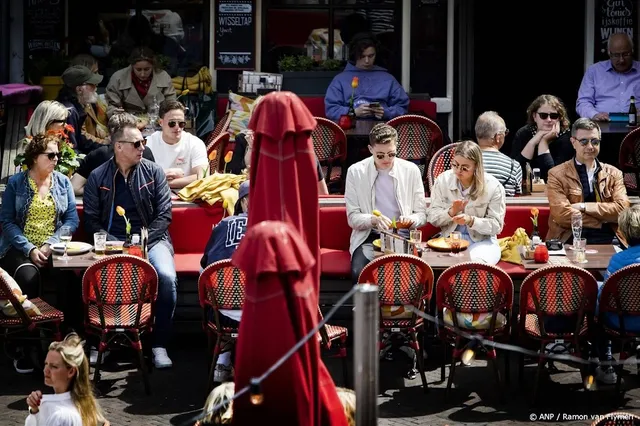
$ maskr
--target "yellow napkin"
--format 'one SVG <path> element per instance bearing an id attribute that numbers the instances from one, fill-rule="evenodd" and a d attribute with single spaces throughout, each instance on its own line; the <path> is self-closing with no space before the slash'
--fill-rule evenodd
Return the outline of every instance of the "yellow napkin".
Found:
<path id="1" fill-rule="evenodd" d="M 529 245 L 530 241 L 528 236 L 523 228 L 518 228 L 512 236 L 499 239 L 498 241 L 501 249 L 501 260 L 503 261 L 521 265 L 522 261 L 520 254 L 518 250 L 518 246 L 525 245 Z"/>
<path id="2" fill-rule="evenodd" d="M 193 182 L 179 191 L 178 196 L 184 201 L 192 202 L 198 200 L 202 200 L 210 205 L 227 200 L 228 205 L 227 210 L 229 214 L 233 214 L 234 206 L 238 199 L 238 191 L 240 184 L 248 178 L 245 174 L 241 175 L 216 173 Z"/>

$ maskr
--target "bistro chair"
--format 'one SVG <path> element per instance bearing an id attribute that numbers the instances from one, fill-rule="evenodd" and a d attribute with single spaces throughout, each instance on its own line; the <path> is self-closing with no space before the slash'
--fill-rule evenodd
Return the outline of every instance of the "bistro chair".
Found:
<path id="1" fill-rule="evenodd" d="M 437 177 L 445 171 L 450 169 L 454 151 L 458 144 L 457 142 L 446 145 L 438 150 L 432 157 L 427 170 L 427 186 L 426 190 L 428 195 L 433 186 Z"/>
<path id="2" fill-rule="evenodd" d="M 605 283 L 600 296 L 598 323 L 604 332 L 614 340 L 619 341 L 621 345 L 620 360 L 622 361 L 628 358 L 630 352 L 635 353 L 635 339 L 640 338 L 640 333 L 627 330 L 624 323 L 631 315 L 640 319 L 640 264 L 633 264 L 617 271 L 610 276 Z M 623 364 L 617 364 L 617 375 L 616 392 L 620 393 Z M 630 346 L 631 350 L 624 350 Z"/>
<path id="3" fill-rule="evenodd" d="M 16 297 L 7 281 L 0 274 L 0 300 L 8 300 L 15 309 L 17 316 L 7 316 L 0 310 L 0 338 L 4 339 L 6 345 L 9 341 L 16 340 L 47 340 L 62 341 L 62 336 L 60 330 L 60 326 L 64 319 L 63 313 L 39 298 L 28 299 L 40 310 L 40 315 L 30 317 Z"/>
<path id="4" fill-rule="evenodd" d="M 425 261 L 418 257 L 404 254 L 389 254 L 377 258 L 364 267 L 359 276 L 358 283 L 378 285 L 379 289 L 378 294 L 380 306 L 380 349 L 386 351 L 391 344 L 393 335 L 398 334 L 408 339 L 411 348 L 415 352 L 414 365 L 416 360 L 425 393 L 429 391 L 425 373 L 423 356 L 417 336 L 418 329 L 423 326 L 423 318 L 414 312 L 406 312 L 405 307 L 410 306 L 417 310 L 424 312 L 428 309 L 431 298 L 434 277 L 432 269 Z M 404 311 L 401 315 L 388 314 L 391 310 Z"/>
<path id="5" fill-rule="evenodd" d="M 395 128 L 398 133 L 397 157 L 414 162 L 418 165 L 423 176 L 423 181 L 426 188 L 427 184 L 427 169 L 432 157 L 443 145 L 443 135 L 439 126 L 432 120 L 421 115 L 407 114 L 392 119 L 387 122 L 388 125 Z"/>
<path id="6" fill-rule="evenodd" d="M 343 192 L 344 185 L 345 167 L 347 155 L 347 138 L 345 132 L 334 122 L 325 118 L 319 117 L 315 117 L 317 125 L 311 133 L 315 154 L 320 164 L 325 177 L 325 181 L 332 192 Z"/>
<path id="7" fill-rule="evenodd" d="M 335 342 L 338 349 L 337 357 L 342 359 L 343 377 L 345 387 L 349 386 L 348 370 L 347 365 L 347 351 L 346 346 L 348 334 L 348 331 L 346 327 L 325 324 L 319 331 L 317 335 L 317 339 L 319 343 L 325 350 L 332 350 L 332 342 Z M 323 321 L 323 316 L 319 306 L 318 307 L 319 321 Z"/>
<path id="8" fill-rule="evenodd" d="M 587 270 L 571 265 L 551 265 L 536 270 L 527 276 L 521 285 L 519 307 L 519 337 L 524 347 L 539 345 L 538 366 L 533 392 L 533 402 L 535 403 L 542 370 L 547 360 L 544 355 L 552 353 L 558 348 L 566 350 L 572 349 L 576 357 L 582 357 L 582 346 L 587 344 L 590 337 L 589 330 L 593 330 L 593 317 L 595 310 L 597 295 L 597 281 Z M 519 376 L 521 380 L 524 367 L 524 355 L 520 355 Z M 587 372 L 581 365 L 580 370 L 584 382 Z M 557 324 L 552 331 L 547 331 L 552 321 Z"/>
<path id="9" fill-rule="evenodd" d="M 486 347 L 480 340 L 476 341 L 475 347 L 467 346 L 467 339 L 460 334 L 464 333 L 479 336 L 488 341 L 508 341 L 510 336 L 513 302 L 513 283 L 508 274 L 498 267 L 479 262 L 465 262 L 446 269 L 438 279 L 436 286 L 436 298 L 438 322 L 438 334 L 443 343 L 443 362 L 441 366 L 441 381 L 445 379 L 445 363 L 447 346 L 454 346 L 445 398 L 449 395 L 456 369 L 457 362 L 462 360 L 463 353 L 467 350 L 484 351 L 493 366 L 499 390 L 505 389 L 497 362 L 497 353 L 493 346 Z M 505 377 L 508 382 L 509 375 L 509 353 L 505 353 Z M 467 319 L 461 318 L 473 319 L 470 324 Z"/>
<path id="10" fill-rule="evenodd" d="M 212 390 L 215 367 L 220 354 L 232 350 L 237 341 L 239 325 L 231 325 L 227 318 L 219 310 L 242 310 L 244 305 L 246 276 L 243 271 L 232 265 L 231 259 L 224 259 L 207 266 L 199 277 L 198 284 L 199 299 L 203 314 L 202 325 L 208 336 L 208 346 L 209 352 L 212 356 L 208 381 L 208 390 Z"/>
<path id="11" fill-rule="evenodd" d="M 131 347 L 138 353 L 139 368 L 142 372 L 146 394 L 150 395 L 150 384 L 144 359 L 141 338 L 151 334 L 154 324 L 158 282 L 157 272 L 149 262 L 139 257 L 124 254 L 109 256 L 92 264 L 84 273 L 82 289 L 85 312 L 85 326 L 87 333 L 100 336 L 97 362 L 95 367 L 94 380 L 96 386 L 100 379 L 100 371 L 103 354 L 111 344 L 118 342 Z"/>
<path id="12" fill-rule="evenodd" d="M 640 181 L 640 128 L 636 128 L 627 134 L 624 138 L 620 146 L 618 165 L 623 174 L 623 178 L 625 186 L 629 195 L 638 195 L 640 192 L 638 185 Z"/>
<path id="13" fill-rule="evenodd" d="M 216 172 L 222 171 L 222 169 L 224 162 L 221 158 L 225 153 L 226 148 L 229 143 L 230 138 L 230 134 L 225 131 L 209 141 L 206 148 L 207 152 L 207 156 L 209 163 L 209 173 L 213 174 Z M 215 157 L 212 159 L 212 153 L 215 152 Z"/>

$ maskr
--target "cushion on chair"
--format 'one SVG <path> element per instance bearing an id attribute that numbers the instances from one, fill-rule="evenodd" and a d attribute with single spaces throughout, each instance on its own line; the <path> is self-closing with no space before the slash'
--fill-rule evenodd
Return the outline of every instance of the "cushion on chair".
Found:
<path id="1" fill-rule="evenodd" d="M 494 313 L 466 313 L 458 312 L 456 315 L 459 326 L 467 329 L 486 330 L 490 329 L 490 324 L 493 314 Z M 449 326 L 454 326 L 451 311 L 444 307 L 443 314 L 444 323 Z M 497 313 L 496 320 L 495 329 L 504 327 L 507 322 L 506 317 L 501 313 Z"/>
<path id="2" fill-rule="evenodd" d="M 321 258 L 320 262 L 321 266 L 321 275 L 325 276 L 344 277 L 351 277 L 351 258 L 348 250 L 340 250 L 325 248 L 321 248 Z"/>
<path id="3" fill-rule="evenodd" d="M 64 321 L 64 314 L 39 298 L 29 299 L 38 309 L 41 314 L 30 318 L 34 323 L 51 321 L 54 320 Z M 8 326 L 19 326 L 23 324 L 21 317 L 8 317 L 1 313 L 0 314 L 0 326 L 10 327 Z"/>
<path id="4" fill-rule="evenodd" d="M 138 306 L 135 304 L 129 304 L 125 305 L 104 305 L 103 307 L 105 319 L 105 326 L 108 328 L 119 328 L 134 327 Z M 99 311 L 98 306 L 94 304 L 90 304 L 88 308 L 89 322 L 92 326 L 101 327 Z M 147 303 L 143 305 L 140 320 L 140 324 L 143 325 L 150 321 L 150 317 L 151 305 Z"/>
<path id="5" fill-rule="evenodd" d="M 177 275 L 192 275 L 199 276 L 201 267 L 200 262 L 203 255 L 199 253 L 185 253 L 181 254 L 175 254 L 174 259 L 176 270 Z"/>
<path id="6" fill-rule="evenodd" d="M 538 315 L 531 313 L 526 315 L 525 322 L 525 329 L 526 333 L 537 338 L 542 336 L 540 329 Z M 582 336 L 586 335 L 588 331 L 588 324 L 586 318 L 585 318 L 579 334 Z M 575 324 L 574 320 L 572 329 L 567 331 L 565 334 L 573 334 Z M 548 337 L 560 336 L 562 334 L 551 333 L 547 332 Z"/>

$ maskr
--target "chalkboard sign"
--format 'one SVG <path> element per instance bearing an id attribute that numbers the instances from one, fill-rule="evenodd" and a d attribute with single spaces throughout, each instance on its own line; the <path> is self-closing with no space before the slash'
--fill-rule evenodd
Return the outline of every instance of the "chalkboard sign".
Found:
<path id="1" fill-rule="evenodd" d="M 236 70 L 255 70 L 255 2 L 251 0 L 215 0 L 215 69 Z"/>
<path id="2" fill-rule="evenodd" d="M 43 55 L 60 52 L 64 48 L 63 43 L 65 31 L 65 4 L 64 0 L 28 0 L 25 2 L 24 15 L 24 22 L 26 55 L 30 56 L 34 54 Z"/>
<path id="3" fill-rule="evenodd" d="M 594 58 L 595 62 L 609 59 L 607 48 L 607 41 L 612 34 L 622 32 L 626 33 L 636 42 L 635 38 L 637 31 L 637 13 L 635 9 L 635 0 L 597 0 L 596 2 L 594 34 L 595 40 Z"/>

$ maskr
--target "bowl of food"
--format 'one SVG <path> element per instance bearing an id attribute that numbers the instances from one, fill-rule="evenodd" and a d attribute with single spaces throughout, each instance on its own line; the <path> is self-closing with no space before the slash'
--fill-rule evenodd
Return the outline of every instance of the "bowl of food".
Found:
<path id="1" fill-rule="evenodd" d="M 427 242 L 428 247 L 435 251 L 446 252 L 450 252 L 452 249 L 449 239 L 450 238 L 441 237 L 437 238 L 433 238 Z M 469 247 L 470 243 L 468 242 L 470 241 L 462 240 L 460 242 L 460 251 L 464 250 Z"/>

